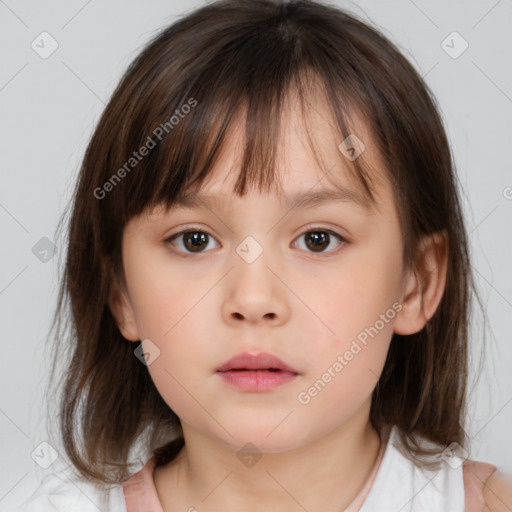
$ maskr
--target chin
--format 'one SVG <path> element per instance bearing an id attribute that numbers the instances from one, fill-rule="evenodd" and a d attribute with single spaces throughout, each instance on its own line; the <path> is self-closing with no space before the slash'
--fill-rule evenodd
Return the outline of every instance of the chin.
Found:
<path id="1" fill-rule="evenodd" d="M 276 429 L 277 422 L 273 422 L 267 426 L 262 424 L 257 426 L 253 425 L 246 425 L 242 423 L 238 423 L 228 430 L 233 434 L 232 438 L 223 431 L 221 434 L 221 442 L 229 446 L 235 452 L 243 451 L 247 445 L 247 450 L 251 450 L 251 444 L 257 448 L 253 451 L 258 451 L 262 453 L 284 453 L 299 448 L 302 440 L 298 433 L 290 429 L 284 429 L 282 424 Z"/>

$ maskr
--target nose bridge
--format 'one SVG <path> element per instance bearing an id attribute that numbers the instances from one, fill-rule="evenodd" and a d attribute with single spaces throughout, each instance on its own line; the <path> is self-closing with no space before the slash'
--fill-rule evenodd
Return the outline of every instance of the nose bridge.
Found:
<path id="1" fill-rule="evenodd" d="M 247 235 L 235 248 L 234 262 L 235 268 L 234 283 L 236 287 L 243 287 L 245 294 L 264 294 L 269 299 L 269 295 L 276 291 L 275 275 L 268 269 L 279 266 L 275 256 L 276 252 L 273 248 L 269 247 L 269 238 L 262 239 L 262 235 L 258 235 L 258 239 L 253 235 Z"/>
<path id="2" fill-rule="evenodd" d="M 241 320 L 245 319 L 250 322 L 257 322 L 269 319 L 275 322 L 284 321 L 288 315 L 288 306 L 286 302 L 286 288 L 277 276 L 279 266 L 275 256 L 277 252 L 268 246 L 269 236 L 262 240 L 257 240 L 255 235 L 248 235 L 236 246 L 233 263 L 234 267 L 229 284 L 229 289 L 224 301 L 223 312 L 230 322 L 234 319 Z"/>

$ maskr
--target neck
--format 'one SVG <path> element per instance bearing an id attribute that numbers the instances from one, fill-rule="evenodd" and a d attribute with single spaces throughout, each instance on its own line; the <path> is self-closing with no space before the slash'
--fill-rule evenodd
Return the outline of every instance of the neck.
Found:
<path id="1" fill-rule="evenodd" d="M 292 450 L 280 453 L 263 453 L 259 459 L 247 459 L 247 464 L 242 463 L 236 451 L 204 435 L 182 423 L 185 441 L 185 445 L 177 457 L 166 466 L 155 470 L 155 484 L 165 512 L 178 509 L 179 502 L 183 510 L 200 510 L 205 512 L 222 510 L 226 512 L 245 510 L 256 512 L 269 510 L 296 511 L 301 509 L 310 510 L 337 511 L 344 510 L 359 493 L 375 465 L 381 443 L 379 436 L 366 417 L 366 422 L 355 416 L 349 421 L 320 439 Z"/>

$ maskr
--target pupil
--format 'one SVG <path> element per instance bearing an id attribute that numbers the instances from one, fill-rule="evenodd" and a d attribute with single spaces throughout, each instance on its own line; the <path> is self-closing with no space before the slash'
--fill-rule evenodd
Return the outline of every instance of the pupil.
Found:
<path id="1" fill-rule="evenodd" d="M 319 249 L 323 249 L 328 246 L 329 240 L 329 234 L 324 232 L 311 232 L 306 235 L 307 244 L 310 249 L 314 250 Z M 309 241 L 313 241 L 313 244 L 310 244 Z"/>
<path id="2" fill-rule="evenodd" d="M 207 246 L 207 234 L 200 232 L 188 232 L 185 237 L 185 244 L 189 250 L 196 252 L 203 248 L 203 244 Z M 187 243 L 192 240 L 191 244 Z"/>

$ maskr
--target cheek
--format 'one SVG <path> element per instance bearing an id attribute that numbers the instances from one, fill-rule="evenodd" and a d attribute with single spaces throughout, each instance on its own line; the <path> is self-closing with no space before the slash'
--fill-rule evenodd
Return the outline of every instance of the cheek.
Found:
<path id="1" fill-rule="evenodd" d="M 134 258 L 126 260 L 126 272 L 128 285 L 138 327 L 145 338 L 154 339 L 156 343 L 166 335 L 192 307 L 193 297 L 189 297 L 192 287 L 188 287 L 166 257 L 159 254 L 141 252 Z"/>
<path id="2" fill-rule="evenodd" d="M 166 326 L 166 333 L 158 337 L 154 335 L 154 340 L 160 351 L 159 357 L 147 368 L 160 395 L 170 408 L 184 421 L 191 423 L 204 421 L 204 410 L 200 405 L 204 400 L 196 401 L 195 396 L 199 399 L 206 390 L 211 390 L 212 380 L 215 376 L 214 371 L 224 360 L 219 353 L 219 347 L 215 345 L 215 341 L 220 338 L 211 327 L 214 323 L 213 318 L 208 316 L 207 306 L 201 302 L 197 303 L 197 296 L 193 306 L 187 311 L 180 311 L 175 319 L 171 319 L 171 324 Z"/>
<path id="3" fill-rule="evenodd" d="M 400 269 L 393 251 L 387 252 L 380 247 L 380 258 L 375 258 L 376 248 L 354 252 L 344 263 L 334 281 L 330 279 L 329 286 L 330 291 L 320 304 L 324 312 L 326 323 L 335 334 L 326 332 L 324 348 L 319 351 L 321 365 L 316 365 L 318 379 L 328 367 L 337 375 L 331 391 L 344 393 L 357 390 L 367 385 L 372 388 L 376 383 L 384 364 L 392 335 L 394 322 L 399 307 L 396 303 L 400 279 Z M 338 356 L 343 357 L 341 362 L 337 360 Z M 331 368 L 337 362 L 336 368 Z"/>
<path id="4" fill-rule="evenodd" d="M 396 262 L 390 254 L 383 254 L 377 259 L 370 251 L 364 252 L 354 252 L 349 261 L 345 261 L 338 274 L 330 278 L 326 289 L 330 290 L 322 301 L 322 308 L 328 312 L 334 331 L 344 336 L 355 336 L 363 329 L 372 325 L 390 308 L 398 296 L 400 271 Z"/>

